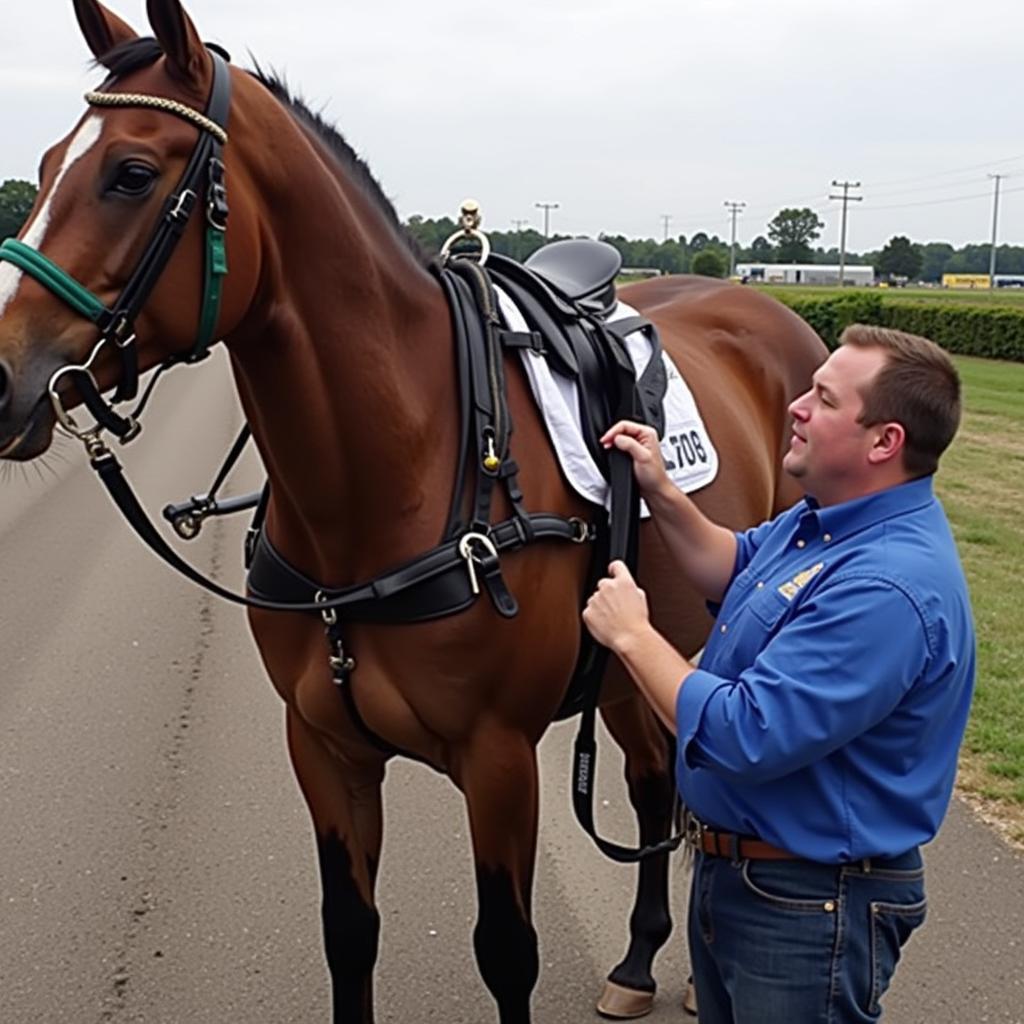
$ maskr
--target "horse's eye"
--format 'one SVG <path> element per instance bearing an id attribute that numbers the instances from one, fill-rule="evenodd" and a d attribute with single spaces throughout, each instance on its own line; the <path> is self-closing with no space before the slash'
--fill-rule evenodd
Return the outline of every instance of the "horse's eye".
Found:
<path id="1" fill-rule="evenodd" d="M 149 165 L 136 161 L 127 161 L 118 167 L 117 171 L 107 191 L 131 197 L 140 197 L 148 194 L 157 176 L 157 172 Z"/>

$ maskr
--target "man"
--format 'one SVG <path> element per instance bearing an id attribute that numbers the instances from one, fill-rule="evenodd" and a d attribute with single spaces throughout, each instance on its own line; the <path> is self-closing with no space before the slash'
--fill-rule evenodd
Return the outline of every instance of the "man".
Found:
<path id="1" fill-rule="evenodd" d="M 859 324 L 845 330 L 839 347 L 815 373 L 811 390 L 792 402 L 793 431 L 783 468 L 801 482 L 807 497 L 774 520 L 738 535 L 711 522 L 668 479 L 652 429 L 620 422 L 603 439 L 633 457 L 635 476 L 663 537 L 685 576 L 707 597 L 718 616 L 697 670 L 649 624 L 645 598 L 622 563 L 613 563 L 583 613 L 587 627 L 622 660 L 658 715 L 678 736 L 677 777 L 697 852 L 690 903 L 689 940 L 701 1024 L 840 1024 L 877 1020 L 901 947 L 926 914 L 920 845 L 933 838 L 948 807 L 974 680 L 974 633 L 967 589 L 947 520 L 932 491 L 932 476 L 960 421 L 960 384 L 950 358 L 927 339 Z"/>

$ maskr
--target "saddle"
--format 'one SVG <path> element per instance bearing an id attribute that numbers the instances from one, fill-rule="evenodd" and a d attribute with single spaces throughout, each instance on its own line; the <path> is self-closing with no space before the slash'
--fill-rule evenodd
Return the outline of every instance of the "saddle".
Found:
<path id="1" fill-rule="evenodd" d="M 586 239 L 566 239 L 547 244 L 527 258 L 524 265 L 568 300 L 601 317 L 605 317 L 615 308 L 616 300 L 615 280 L 622 266 L 622 255 L 608 243 Z"/>
<path id="2" fill-rule="evenodd" d="M 660 437 L 664 432 L 663 401 L 668 383 L 656 329 L 648 319 L 637 316 L 608 321 L 617 304 L 614 281 L 622 262 L 619 252 L 607 243 L 583 239 L 554 242 L 538 250 L 523 265 L 493 253 L 484 268 L 491 280 L 511 297 L 531 328 L 529 336 L 502 337 L 505 347 L 526 347 L 546 357 L 553 370 L 578 383 L 584 440 L 592 457 L 608 479 L 608 458 L 598 439 L 623 414 L 654 426 Z M 652 355 L 638 380 L 623 339 L 641 329 L 650 341 Z M 620 393 L 623 389 L 634 391 L 630 396 Z"/>

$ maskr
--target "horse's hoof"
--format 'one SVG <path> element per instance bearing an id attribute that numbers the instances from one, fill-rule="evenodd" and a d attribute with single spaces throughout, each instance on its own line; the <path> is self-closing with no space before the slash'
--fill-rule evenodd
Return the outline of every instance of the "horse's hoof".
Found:
<path id="1" fill-rule="evenodd" d="M 683 997 L 683 1008 L 686 1013 L 694 1017 L 697 1017 L 697 1003 L 695 989 L 692 978 L 687 979 L 687 982 Z"/>
<path id="2" fill-rule="evenodd" d="M 613 1019 L 630 1019 L 642 1017 L 650 1013 L 653 1009 L 654 993 L 624 987 L 608 980 L 597 1004 L 597 1012 L 603 1017 Z"/>

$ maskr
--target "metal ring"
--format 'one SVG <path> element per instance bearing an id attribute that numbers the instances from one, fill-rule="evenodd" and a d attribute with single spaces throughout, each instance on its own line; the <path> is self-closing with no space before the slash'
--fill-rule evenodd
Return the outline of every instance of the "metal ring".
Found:
<path id="1" fill-rule="evenodd" d="M 585 543 L 593 539 L 593 530 L 591 524 L 578 517 L 570 517 L 568 520 L 573 530 L 573 534 L 570 539 L 573 543 L 580 544 Z"/>
<path id="2" fill-rule="evenodd" d="M 440 258 L 446 261 L 451 258 L 469 258 L 469 254 L 458 254 L 453 257 L 450 250 L 455 241 L 470 239 L 479 243 L 480 249 L 477 259 L 480 265 L 485 264 L 490 254 L 491 248 L 490 242 L 486 235 L 476 229 L 460 229 L 451 235 L 443 244 L 440 251 Z"/>

